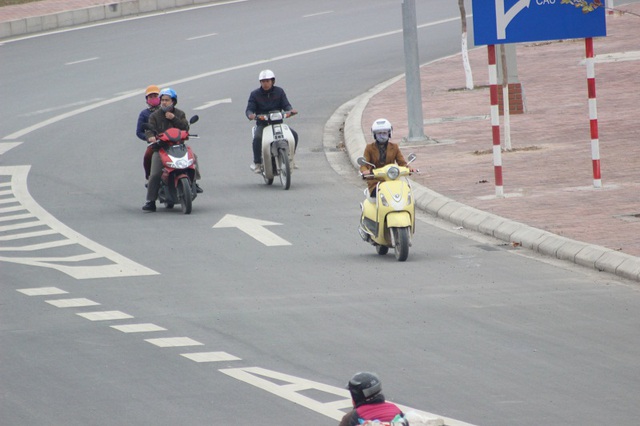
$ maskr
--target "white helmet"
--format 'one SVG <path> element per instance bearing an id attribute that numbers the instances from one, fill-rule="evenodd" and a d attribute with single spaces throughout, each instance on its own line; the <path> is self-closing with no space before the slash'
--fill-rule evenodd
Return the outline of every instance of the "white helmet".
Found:
<path id="1" fill-rule="evenodd" d="M 371 130 L 374 140 L 378 141 L 375 133 L 380 132 L 388 131 L 388 136 L 385 140 L 381 140 L 378 142 L 384 143 L 388 141 L 391 136 L 392 132 L 392 125 L 387 119 L 381 118 L 374 121 L 372 125 Z"/>
<path id="2" fill-rule="evenodd" d="M 262 70 L 259 74 L 259 81 L 270 79 L 276 80 L 275 79 L 275 75 L 272 70 L 266 69 L 264 70 Z"/>

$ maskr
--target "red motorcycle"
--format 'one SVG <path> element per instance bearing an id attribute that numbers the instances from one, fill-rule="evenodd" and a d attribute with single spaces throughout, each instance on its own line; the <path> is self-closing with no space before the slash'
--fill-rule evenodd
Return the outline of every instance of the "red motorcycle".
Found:
<path id="1" fill-rule="evenodd" d="M 171 209 L 176 204 L 180 204 L 184 214 L 190 214 L 192 210 L 192 202 L 197 196 L 197 188 L 195 182 L 196 169 L 195 162 L 195 157 L 191 148 L 184 143 L 191 137 L 197 137 L 197 135 L 191 134 L 187 131 L 176 128 L 170 128 L 157 136 L 158 151 L 163 165 L 163 170 L 158 197 L 160 202 L 165 204 L 166 208 Z M 200 118 L 196 115 L 189 120 L 190 124 L 197 122 Z"/>

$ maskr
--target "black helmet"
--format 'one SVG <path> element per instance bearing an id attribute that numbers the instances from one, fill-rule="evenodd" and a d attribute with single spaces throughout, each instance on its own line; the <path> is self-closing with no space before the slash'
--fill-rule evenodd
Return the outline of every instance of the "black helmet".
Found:
<path id="1" fill-rule="evenodd" d="M 353 399 L 357 405 L 371 399 L 380 394 L 382 388 L 381 383 L 377 375 L 371 372 L 357 372 L 350 380 L 347 386 L 347 388 L 350 392 Z"/>

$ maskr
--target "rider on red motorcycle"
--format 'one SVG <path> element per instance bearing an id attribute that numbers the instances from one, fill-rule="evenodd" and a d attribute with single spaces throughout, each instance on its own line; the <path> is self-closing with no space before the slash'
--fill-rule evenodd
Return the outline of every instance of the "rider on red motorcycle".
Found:
<path id="1" fill-rule="evenodd" d="M 177 94 L 172 88 L 167 88 L 160 91 L 160 108 L 151 114 L 149 118 L 149 128 L 145 133 L 149 144 L 157 142 L 156 136 L 170 128 L 177 128 L 181 130 L 189 130 L 189 123 L 185 113 L 181 110 L 175 107 L 177 103 Z M 150 173 L 147 191 L 147 200 L 142 209 L 145 211 L 156 211 L 156 201 L 159 191 L 163 165 L 158 152 L 159 147 L 154 145 L 154 152 L 152 156 Z M 200 178 L 196 157 L 196 180 Z M 196 187 L 199 193 L 203 191 L 196 182 Z"/>

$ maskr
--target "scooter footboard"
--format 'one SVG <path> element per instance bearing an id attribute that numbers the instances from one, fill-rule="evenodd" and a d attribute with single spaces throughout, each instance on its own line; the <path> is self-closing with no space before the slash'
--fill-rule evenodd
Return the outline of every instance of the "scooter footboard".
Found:
<path id="1" fill-rule="evenodd" d="M 387 228 L 398 227 L 398 228 L 407 227 L 412 227 L 412 219 L 410 213 L 406 211 L 401 211 L 397 212 L 390 213 L 386 216 Z"/>

